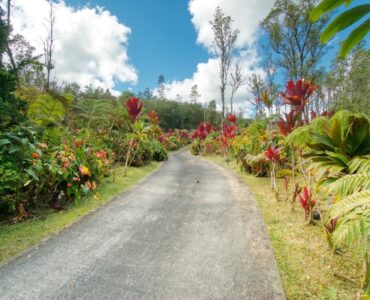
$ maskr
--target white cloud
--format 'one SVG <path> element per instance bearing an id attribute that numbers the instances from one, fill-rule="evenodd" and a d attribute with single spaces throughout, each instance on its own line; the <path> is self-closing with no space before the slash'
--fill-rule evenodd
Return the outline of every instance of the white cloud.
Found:
<path id="1" fill-rule="evenodd" d="M 241 30 L 236 45 L 240 50 L 240 59 L 243 72 L 246 78 L 253 72 L 263 75 L 263 71 L 257 67 L 259 60 L 255 46 L 255 42 L 258 37 L 259 22 L 268 14 L 275 0 L 215 0 L 211 1 L 199 0 L 190 0 L 189 5 L 189 10 L 192 16 L 192 22 L 197 32 L 197 42 L 207 48 L 210 54 L 212 53 L 213 32 L 210 24 L 217 6 L 221 7 L 222 10 L 234 20 L 233 28 Z M 192 77 L 181 81 L 174 81 L 166 84 L 166 96 L 172 99 L 176 99 L 176 95 L 180 95 L 185 100 L 189 99 L 190 90 L 192 85 L 197 84 L 201 97 L 200 102 L 207 103 L 214 98 L 220 108 L 219 77 L 219 67 L 218 62 L 215 58 L 211 58 L 206 62 L 199 63 Z M 251 97 L 248 92 L 246 86 L 242 86 L 235 96 L 234 102 L 237 110 L 245 106 L 247 97 Z M 230 92 L 228 89 L 226 99 L 230 98 Z"/>
<path id="2" fill-rule="evenodd" d="M 197 0 L 190 0 L 189 5 L 189 10 L 192 15 L 192 21 L 198 33 L 197 42 L 208 48 L 212 48 L 213 34 L 210 22 L 213 18 L 215 10 L 218 6 L 224 11 L 225 15 L 231 16 L 234 21 L 232 27 L 240 30 L 240 32 L 237 43 L 237 47 L 244 47 L 249 44 L 250 46 L 255 40 L 255 36 L 259 23 L 267 14 L 271 8 L 275 0 L 215 0 L 211 1 Z"/>
<path id="3" fill-rule="evenodd" d="M 107 88 L 114 92 L 115 82 L 128 82 L 135 84 L 138 78 L 137 71 L 130 62 L 127 52 L 127 43 L 131 29 L 119 22 L 117 18 L 101 7 L 92 8 L 88 7 L 77 9 L 67 5 L 63 0 L 55 4 L 56 19 L 55 30 L 55 68 L 52 73 L 59 81 L 76 82 L 82 86 L 91 84 L 96 87 Z M 20 33 L 35 47 L 38 54 L 43 54 L 43 40 L 47 35 L 46 27 L 48 18 L 49 6 L 46 0 L 13 0 L 12 21 L 15 32 Z"/>

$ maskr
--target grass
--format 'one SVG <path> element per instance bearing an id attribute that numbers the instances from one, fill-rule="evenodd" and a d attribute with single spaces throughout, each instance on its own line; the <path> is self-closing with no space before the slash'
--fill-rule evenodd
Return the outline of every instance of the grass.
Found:
<path id="1" fill-rule="evenodd" d="M 233 161 L 226 163 L 224 158 L 213 156 L 206 158 L 231 169 L 243 177 L 257 201 L 269 234 L 278 265 L 287 299 L 354 299 L 359 291 L 361 276 L 361 261 L 359 257 L 353 256 L 349 253 L 335 254 L 329 248 L 323 227 L 319 225 L 306 225 L 303 211 L 297 203 L 293 211 L 289 202 L 284 199 L 290 194 L 285 194 L 282 180 L 278 180 L 278 186 L 282 201 L 275 201 L 274 194 L 270 188 L 270 178 L 259 178 L 241 171 L 239 166 Z"/>
<path id="2" fill-rule="evenodd" d="M 141 168 L 129 168 L 127 176 L 124 175 L 124 167 L 117 168 L 115 181 L 113 182 L 112 177 L 106 178 L 97 190 L 100 196 L 97 200 L 93 195 L 84 199 L 77 205 L 71 205 L 67 210 L 56 213 L 50 212 L 43 214 L 39 218 L 11 225 L 9 224 L 0 225 L 0 263 L 4 263 L 10 258 L 23 252 L 29 248 L 36 245 L 41 241 L 60 231 L 64 228 L 69 226 L 111 200 L 117 195 L 123 191 L 131 187 L 141 179 L 145 177 L 159 167 L 160 163 L 153 162 Z"/>

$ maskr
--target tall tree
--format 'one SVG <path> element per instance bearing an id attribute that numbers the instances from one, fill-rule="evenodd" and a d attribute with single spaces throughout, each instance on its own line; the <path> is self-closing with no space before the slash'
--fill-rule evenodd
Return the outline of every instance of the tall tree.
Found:
<path id="1" fill-rule="evenodd" d="M 8 42 L 10 37 L 11 31 L 11 23 L 10 19 L 11 13 L 11 0 L 7 0 L 7 24 Z M 12 51 L 10 45 L 9 41 L 7 44 L 7 52 L 13 71 L 17 70 L 16 69 L 16 66 Z"/>
<path id="2" fill-rule="evenodd" d="M 336 58 L 333 63 L 332 70 L 328 73 L 323 85 L 323 101 L 321 110 L 335 110 L 346 109 L 356 112 L 360 112 L 370 115 L 370 109 L 370 50 L 358 47 L 353 52 L 353 54 L 347 59 Z"/>
<path id="3" fill-rule="evenodd" d="M 233 113 L 234 113 L 233 102 L 234 96 L 235 94 L 242 85 L 246 84 L 246 80 L 244 79 L 242 74 L 240 65 L 240 61 L 237 61 L 235 64 L 233 69 L 230 75 L 231 75 L 230 87 L 231 87 L 230 107 L 230 112 Z"/>
<path id="4" fill-rule="evenodd" d="M 165 88 L 164 84 L 165 82 L 165 78 L 163 74 L 160 74 L 158 78 L 158 98 L 162 100 L 165 99 Z"/>
<path id="5" fill-rule="evenodd" d="M 196 84 L 191 87 L 191 91 L 189 97 L 191 102 L 195 104 L 196 104 L 199 99 L 201 96 L 198 91 L 198 84 L 197 86 Z"/>
<path id="6" fill-rule="evenodd" d="M 17 77 L 15 72 L 9 70 L 0 62 L 0 128 L 0 132 L 8 128 L 20 123 L 26 119 L 26 102 L 16 96 Z M 0 6 L 0 58 L 7 52 L 8 46 L 8 37 L 9 39 L 7 21 L 2 18 L 6 15 Z"/>
<path id="7" fill-rule="evenodd" d="M 47 22 L 47 26 L 48 34 L 46 38 L 43 43 L 44 49 L 44 60 L 46 71 L 46 89 L 48 90 L 50 87 L 50 82 L 51 72 L 54 68 L 55 67 L 54 63 L 54 59 L 53 54 L 54 56 L 55 38 L 55 9 L 53 0 L 48 0 L 49 6 L 49 14 Z"/>
<path id="8" fill-rule="evenodd" d="M 221 96 L 222 112 L 222 122 L 225 117 L 225 93 L 227 85 L 228 79 L 229 70 L 233 53 L 235 49 L 235 43 L 240 31 L 237 29 L 232 29 L 231 24 L 233 21 L 230 16 L 226 16 L 220 7 L 217 7 L 214 16 L 213 21 L 210 22 L 212 29 L 214 33 L 214 46 L 215 52 L 219 62 L 220 92 Z"/>
<path id="9" fill-rule="evenodd" d="M 325 26 L 329 17 L 325 17 L 313 24 L 309 19 L 309 13 L 317 1 L 315 0 L 277 0 L 273 8 L 261 24 L 268 37 L 268 43 L 265 47 L 272 50 L 273 54 L 273 63 L 277 66 L 285 69 L 285 79 L 292 79 L 296 80 L 303 78 L 315 80 L 319 72 L 319 63 L 324 54 L 327 52 L 328 46 L 321 44 L 320 39 L 320 32 Z"/>
<path id="10" fill-rule="evenodd" d="M 262 101 L 261 100 L 261 96 L 264 89 L 264 83 L 260 75 L 254 73 L 249 77 L 248 84 L 248 89 L 251 94 L 251 97 L 246 100 L 251 104 L 257 118 L 262 117 L 264 116 L 263 105 Z"/>

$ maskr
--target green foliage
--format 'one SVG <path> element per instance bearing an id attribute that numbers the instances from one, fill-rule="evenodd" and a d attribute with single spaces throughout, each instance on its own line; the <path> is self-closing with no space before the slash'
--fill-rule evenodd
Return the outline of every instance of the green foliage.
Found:
<path id="1" fill-rule="evenodd" d="M 347 28 L 353 24 L 359 21 L 370 12 L 370 4 L 362 4 L 346 10 L 339 15 L 322 31 L 321 36 L 322 43 L 328 42 L 334 35 Z M 360 40 L 366 36 L 370 29 L 370 19 L 366 19 L 364 22 L 352 31 L 342 45 L 340 51 L 340 57 L 346 57 L 356 44 L 360 42 Z M 323 0 L 310 12 L 310 20 L 314 22 L 319 20 L 320 18 L 329 13 L 340 5 L 345 4 L 348 6 L 353 0 Z"/>
<path id="2" fill-rule="evenodd" d="M 78 124 L 82 127 L 86 126 L 88 129 L 93 126 L 100 126 L 109 124 L 110 120 L 106 118 L 108 114 L 109 115 L 113 108 L 113 104 L 111 100 L 103 99 L 82 99 L 75 104 L 74 107 L 76 110 L 78 115 L 78 119 L 82 118 L 83 122 L 77 121 Z"/>
<path id="3" fill-rule="evenodd" d="M 327 22 L 327 16 L 321 19 L 316 23 L 311 23 L 309 19 L 309 13 L 317 1 L 311 0 L 301 0 L 297 1 L 291 0 L 277 0 L 270 12 L 261 23 L 263 29 L 268 35 L 268 45 L 266 45 L 268 59 L 272 61 L 275 67 L 283 68 L 286 72 L 286 79 L 292 79 L 296 80 L 304 78 L 316 79 L 321 72 L 318 67 L 318 63 L 327 50 L 327 46 L 320 43 L 319 34 Z"/>
<path id="4" fill-rule="evenodd" d="M 356 192 L 342 199 L 331 207 L 327 213 L 326 221 L 336 218 L 338 219 L 335 229 L 332 235 L 334 246 L 340 246 L 345 245 L 351 248 L 360 249 L 366 253 L 366 249 L 368 245 L 370 233 L 370 188 Z"/>
<path id="5" fill-rule="evenodd" d="M 336 111 L 345 109 L 354 112 L 359 112 L 370 115 L 370 101 L 367 100 L 370 98 L 370 50 L 359 47 L 354 50 L 351 56 L 347 59 L 342 59 L 338 58 L 332 62 L 332 70 L 327 75 L 323 84 L 323 88 L 327 91 L 327 99 L 325 99 L 325 106 L 327 109 Z"/>
<path id="6" fill-rule="evenodd" d="M 164 100 L 144 100 L 144 111 L 147 112 L 154 110 L 156 111 L 160 119 L 160 123 L 159 124 L 162 129 L 166 131 L 172 128 L 192 130 L 201 122 L 205 119 L 209 122 L 215 125 L 219 123 L 220 119 L 220 114 L 212 108 L 204 108 L 199 104 L 194 104 L 185 102 L 181 103 L 176 101 Z"/>
<path id="7" fill-rule="evenodd" d="M 66 111 L 62 103 L 57 99 L 56 99 L 49 94 L 40 94 L 36 99 L 36 100 L 31 103 L 28 111 L 28 115 L 30 119 L 41 125 L 46 126 L 54 126 L 62 123 L 64 119 Z"/>
<path id="8" fill-rule="evenodd" d="M 19 98 L 15 96 L 16 85 L 17 83 L 17 79 L 15 75 L 11 73 L 0 68 L 0 127 L 0 131 L 9 128 L 18 124 L 26 120 L 25 112 L 27 108 L 26 102 Z"/>

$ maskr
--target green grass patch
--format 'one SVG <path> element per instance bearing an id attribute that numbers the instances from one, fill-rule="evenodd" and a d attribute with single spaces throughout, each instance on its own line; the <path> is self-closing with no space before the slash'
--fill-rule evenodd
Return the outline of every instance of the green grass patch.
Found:
<path id="1" fill-rule="evenodd" d="M 160 163 L 156 162 L 152 162 L 144 167 L 136 168 L 130 167 L 126 177 L 124 174 L 124 167 L 117 167 L 115 181 L 110 177 L 105 179 L 99 186 L 96 191 L 101 197 L 95 197 L 96 193 L 81 200 L 79 204 L 67 207 L 67 210 L 56 213 L 50 211 L 45 212 L 30 220 L 12 225 L 8 224 L 0 225 L 0 263 L 4 262 L 11 257 L 20 253 L 37 244 L 42 240 L 47 238 L 51 235 L 72 224 L 101 206 L 113 199 L 115 196 L 131 187 L 136 183 L 151 173 L 159 167 Z"/>
<path id="2" fill-rule="evenodd" d="M 278 180 L 278 187 L 281 200 L 276 202 L 274 194 L 270 188 L 270 178 L 259 178 L 241 171 L 240 167 L 233 161 L 227 163 L 223 157 L 212 156 L 206 158 L 221 165 L 228 167 L 243 177 L 257 201 L 269 234 L 278 265 L 287 299 L 354 299 L 359 290 L 361 278 L 361 261 L 359 257 L 351 256 L 351 253 L 333 254 L 328 245 L 324 229 L 319 225 L 307 225 L 304 219 L 304 212 L 297 202 L 292 210 L 291 199 L 292 191 L 286 193 L 282 180 Z"/>

